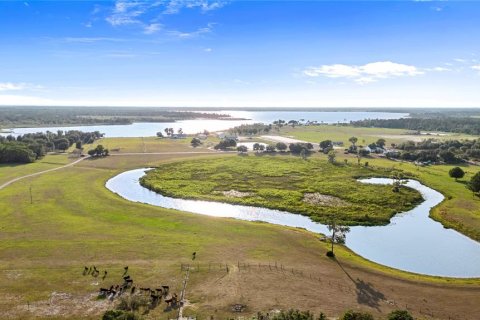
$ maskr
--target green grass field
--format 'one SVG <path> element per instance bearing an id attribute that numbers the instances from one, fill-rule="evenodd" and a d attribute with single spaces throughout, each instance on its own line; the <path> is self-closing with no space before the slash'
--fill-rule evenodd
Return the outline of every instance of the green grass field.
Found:
<path id="1" fill-rule="evenodd" d="M 425 139 L 432 138 L 444 140 L 449 139 L 475 139 L 479 137 L 462 134 L 449 133 L 444 135 L 413 135 L 412 131 L 400 129 L 372 128 L 368 128 L 336 125 L 320 125 L 318 126 L 298 126 L 294 128 L 287 126 L 281 128 L 279 132 L 273 131 L 269 134 L 277 134 L 284 136 L 290 136 L 297 139 L 315 143 L 325 140 L 340 141 L 344 142 L 345 146 L 349 145 L 348 139 L 353 136 L 358 137 L 358 144 L 366 146 L 371 143 L 376 142 L 380 137 L 387 141 L 386 145 L 389 146 L 393 143 L 397 144 L 403 142 L 410 140 L 415 141 L 421 141 Z"/>
<path id="2" fill-rule="evenodd" d="M 65 165 L 74 160 L 69 158 L 67 154 L 48 154 L 43 158 L 33 163 L 25 164 L 0 164 L 0 184 L 1 184 L 15 178 L 22 176 Z"/>
<path id="3" fill-rule="evenodd" d="M 84 146 L 85 151 L 95 148 L 99 144 L 100 144 L 109 149 L 111 153 L 150 153 L 161 152 L 198 151 L 206 152 L 209 147 L 213 147 L 219 141 L 218 138 L 212 137 L 208 137 L 199 147 L 193 148 L 190 143 L 192 137 L 188 137 L 185 139 L 175 139 L 151 137 L 139 137 L 137 138 L 104 138 L 97 141 L 93 144 Z"/>
<path id="4" fill-rule="evenodd" d="M 224 319 L 235 316 L 229 307 L 236 302 L 248 305 L 247 316 L 260 311 L 291 307 L 325 312 L 332 317 L 349 308 L 366 310 L 380 317 L 393 309 L 407 305 L 413 314 L 421 318 L 427 308 L 438 319 L 458 318 L 473 319 L 480 311 L 477 301 L 480 294 L 480 279 L 452 279 L 417 275 L 387 268 L 365 260 L 340 246 L 336 250 L 339 264 L 325 256 L 328 246 L 316 235 L 303 230 L 266 224 L 203 216 L 131 202 L 121 198 L 104 187 L 106 181 L 113 176 L 128 169 L 153 166 L 163 167 L 179 161 L 199 162 L 216 159 L 221 155 L 216 153 L 212 155 L 182 154 L 115 156 L 94 160 L 86 159 L 77 165 L 15 183 L 0 191 L 0 275 L 3 281 L 0 287 L 0 309 L 4 318 L 21 319 L 100 319 L 103 310 L 115 307 L 116 302 L 97 301 L 95 294 L 99 288 L 118 283 L 125 264 L 130 267 L 130 273 L 138 287 L 167 284 L 178 293 L 183 279 L 180 263 L 192 263 L 191 254 L 195 250 L 200 271 L 191 273 L 186 295 L 190 303 L 184 314 L 205 318 Z M 447 216 L 438 215 L 443 224 L 450 217 L 455 217 L 460 229 L 473 215 L 480 202 L 467 193 L 462 193 L 462 185 L 446 176 L 448 166 L 417 168 L 410 164 L 378 159 L 367 159 L 374 166 L 407 170 L 428 185 L 451 197 L 433 211 L 433 217 L 445 208 Z M 31 165 L 0 167 L 4 179 L 20 176 L 39 169 L 39 162 Z M 81 275 L 84 265 L 95 265 L 102 271 L 107 269 L 110 275 L 104 280 Z M 145 319 L 170 319 L 176 317 L 176 312 L 165 312 L 162 306 L 145 315 Z M 455 201 L 463 202 L 475 210 L 457 211 Z M 49 160 L 55 165 L 69 162 L 65 155 Z M 137 143 L 126 138 L 124 150 L 134 150 Z M 325 162 L 325 155 L 315 154 L 309 162 Z M 480 231 L 477 219 L 465 230 Z M 295 271 L 277 271 L 273 266 L 277 263 Z M 243 271 L 236 266 L 240 261 L 253 267 Z M 362 299 L 374 291 L 374 304 Z M 221 154 L 222 159 L 238 159 L 236 154 Z M 168 152 L 172 146 L 166 145 L 156 150 Z M 295 163 L 303 163 L 300 158 L 287 156 Z M 33 188 L 33 204 L 30 203 L 29 186 Z M 477 167 L 467 167 L 468 177 Z M 176 141 L 179 149 L 190 147 Z M 58 294 L 67 294 L 67 299 L 56 298 Z"/>
<path id="5" fill-rule="evenodd" d="M 395 213 L 409 210 L 423 199 L 418 192 L 408 188 L 401 188 L 399 193 L 393 192 L 391 186 L 372 185 L 358 182 L 356 178 L 379 177 L 390 177 L 393 171 L 380 168 L 374 169 L 362 166 L 339 164 L 333 165 L 324 160 L 313 158 L 306 160 L 293 156 L 257 156 L 251 155 L 235 157 L 173 163 L 148 172 L 142 180 L 142 185 L 168 196 L 243 204 L 270 208 L 308 215 L 317 222 L 328 223 L 335 216 L 339 223 L 351 225 L 375 225 L 386 224 Z M 319 197 L 313 202 L 304 201 L 304 195 L 319 193 Z M 222 193 L 231 190 L 244 192 L 243 196 L 237 197 Z"/>

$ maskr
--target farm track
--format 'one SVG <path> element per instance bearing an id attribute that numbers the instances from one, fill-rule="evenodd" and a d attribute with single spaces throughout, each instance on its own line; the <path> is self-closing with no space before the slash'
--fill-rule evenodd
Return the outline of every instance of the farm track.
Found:
<path id="1" fill-rule="evenodd" d="M 75 161 L 65 165 L 45 170 L 30 174 L 18 177 L 10 180 L 0 185 L 0 190 L 1 190 L 14 183 L 27 178 L 33 177 L 58 170 L 76 165 L 82 161 L 91 157 L 89 156 L 85 156 Z M 110 154 L 110 156 L 126 156 L 149 155 L 166 155 L 197 154 L 230 153 L 236 153 L 236 151 L 224 151 L 220 152 L 214 151 L 205 152 L 185 151 L 179 151 L 177 152 L 154 152 L 126 153 Z"/>
<path id="2" fill-rule="evenodd" d="M 68 167 L 73 166 L 78 163 L 90 157 L 86 156 L 68 164 L 58 167 L 53 168 L 30 174 L 23 176 L 18 177 L 8 181 L 0 185 L 0 190 L 1 190 L 11 184 L 24 179 L 26 178 L 33 177 L 46 173 L 51 172 L 62 169 Z"/>

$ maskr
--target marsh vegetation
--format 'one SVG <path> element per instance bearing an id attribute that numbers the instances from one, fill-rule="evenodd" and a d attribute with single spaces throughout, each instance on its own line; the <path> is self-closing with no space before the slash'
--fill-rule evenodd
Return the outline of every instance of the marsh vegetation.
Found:
<path id="1" fill-rule="evenodd" d="M 392 216 L 398 212 L 407 211 L 423 199 L 418 192 L 406 187 L 399 188 L 399 192 L 393 192 L 391 186 L 386 186 L 363 184 L 355 180 L 361 177 L 390 177 L 394 171 L 386 168 L 374 168 L 354 165 L 332 164 L 322 159 L 313 159 L 303 160 L 299 157 L 285 156 L 264 156 L 244 156 L 172 163 L 163 165 L 157 170 L 150 171 L 141 181 L 143 186 L 167 196 L 192 199 L 209 200 L 263 207 L 282 210 L 309 216 L 315 221 L 327 223 L 334 214 L 340 223 L 351 225 L 378 225 L 387 224 Z M 227 192 L 232 190 L 248 194 L 247 196 L 237 197 L 228 196 Z"/>

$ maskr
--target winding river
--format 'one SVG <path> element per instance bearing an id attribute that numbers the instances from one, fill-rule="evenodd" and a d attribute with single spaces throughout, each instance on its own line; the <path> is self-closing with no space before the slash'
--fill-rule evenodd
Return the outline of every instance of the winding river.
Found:
<path id="1" fill-rule="evenodd" d="M 346 246 L 363 257 L 377 263 L 398 269 L 428 275 L 465 278 L 480 277 L 480 243 L 473 240 L 451 229 L 446 229 L 439 223 L 428 217 L 430 209 L 440 203 L 444 198 L 442 194 L 414 180 L 409 180 L 407 186 L 417 190 L 421 193 L 425 201 L 410 211 L 401 213 L 392 218 L 390 224 L 384 226 L 368 227 L 358 226 L 352 227 L 347 236 Z M 139 180 L 148 169 L 144 168 L 128 171 L 120 174 L 107 181 L 106 187 L 113 192 L 128 200 L 173 209 L 194 213 L 218 217 L 226 217 L 252 221 L 262 221 L 279 225 L 304 228 L 312 232 L 328 234 L 327 226 L 312 221 L 306 216 L 270 209 L 215 202 L 180 199 L 162 196 L 141 186 Z M 383 178 L 373 178 L 360 181 L 365 183 L 386 184 L 392 183 L 391 179 Z"/>

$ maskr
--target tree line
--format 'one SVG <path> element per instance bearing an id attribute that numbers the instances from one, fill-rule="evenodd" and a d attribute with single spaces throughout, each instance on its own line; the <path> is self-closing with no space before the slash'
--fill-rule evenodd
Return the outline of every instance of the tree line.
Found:
<path id="1" fill-rule="evenodd" d="M 47 125 L 61 125 L 82 124 L 86 125 L 97 124 L 129 124 L 133 122 L 174 122 L 178 120 L 199 119 L 222 119 L 226 118 L 231 119 L 228 114 L 223 114 L 210 112 L 178 111 L 161 108 L 128 108 L 96 107 L 86 108 L 64 107 L 37 107 L 0 107 L 0 126 L 6 127 L 22 125 L 24 126 Z"/>
<path id="2" fill-rule="evenodd" d="M 0 136 L 0 163 L 30 163 L 43 157 L 48 152 L 62 151 L 63 152 L 75 144 L 77 149 L 81 149 L 84 144 L 90 144 L 104 135 L 99 132 L 84 132 L 75 130 L 63 131 L 60 130 L 55 133 L 47 131 L 46 133 L 32 133 L 16 136 L 11 135 L 5 136 Z"/>
<path id="3" fill-rule="evenodd" d="M 441 141 L 434 139 L 427 139 L 420 142 L 409 141 L 392 146 L 401 151 L 400 153 L 396 152 L 386 153 L 387 157 L 400 159 L 409 161 L 430 162 L 435 163 L 441 161 L 451 164 L 457 163 L 470 160 L 476 160 L 480 159 L 480 139 L 472 140 L 451 140 Z"/>
<path id="4" fill-rule="evenodd" d="M 436 118 L 412 118 L 390 119 L 370 119 L 355 121 L 351 121 L 350 124 L 357 127 L 367 127 L 388 128 L 405 129 L 419 131 L 437 131 L 459 133 L 478 135 L 480 134 L 480 118 L 468 117 L 440 117 Z"/>
<path id="5" fill-rule="evenodd" d="M 228 130 L 229 133 L 235 135 L 248 135 L 248 136 L 260 134 L 264 134 L 270 132 L 272 128 L 272 125 L 270 124 L 267 125 L 262 123 L 255 123 L 253 124 L 243 124 L 239 126 L 237 126 Z"/>

